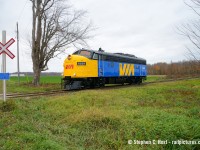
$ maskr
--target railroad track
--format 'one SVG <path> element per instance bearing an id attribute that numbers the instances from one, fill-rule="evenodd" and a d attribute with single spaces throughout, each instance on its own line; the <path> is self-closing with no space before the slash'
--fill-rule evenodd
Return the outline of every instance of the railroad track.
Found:
<path id="1" fill-rule="evenodd" d="M 56 95 L 61 94 L 66 92 L 67 91 L 59 90 L 55 90 L 51 91 L 43 92 L 39 92 L 25 93 L 10 93 L 5 96 L 9 99 L 16 98 L 31 97 L 45 96 Z M 2 93 L 1 96 L 2 98 Z"/>
<path id="2" fill-rule="evenodd" d="M 24 93 L 10 93 L 5 96 L 9 99 L 21 98 L 30 97 L 46 96 L 50 96 L 54 95 L 63 94 L 71 92 L 80 91 L 80 90 L 65 91 L 63 90 L 51 90 L 53 91 L 41 92 Z M 156 84 L 157 83 L 167 82 L 171 82 L 183 80 L 188 80 L 200 78 L 200 77 L 195 77 L 193 78 L 183 78 L 171 79 L 163 80 L 148 82 L 144 82 L 140 85 Z M 101 88 L 87 89 L 82 89 L 85 90 L 108 90 L 113 89 L 124 88 L 137 86 L 139 85 L 132 84 L 134 85 L 130 85 L 126 84 L 127 85 L 122 85 L 106 86 Z M 2 97 L 2 93 L 0 96 L 1 97 Z"/>
<path id="3" fill-rule="evenodd" d="M 167 82 L 172 82 L 177 81 L 186 80 L 199 79 L 200 77 L 189 77 L 187 78 L 183 78 L 169 79 L 161 80 L 157 81 L 145 82 L 143 83 L 150 84 L 156 83 Z"/>

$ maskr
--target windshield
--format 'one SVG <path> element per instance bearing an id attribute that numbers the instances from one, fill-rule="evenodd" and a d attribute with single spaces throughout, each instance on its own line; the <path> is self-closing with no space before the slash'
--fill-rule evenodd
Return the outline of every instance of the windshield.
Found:
<path id="1" fill-rule="evenodd" d="M 89 51 L 85 50 L 81 50 L 79 54 L 79 55 L 84 56 L 88 58 L 91 58 L 91 54 L 93 54 Z"/>

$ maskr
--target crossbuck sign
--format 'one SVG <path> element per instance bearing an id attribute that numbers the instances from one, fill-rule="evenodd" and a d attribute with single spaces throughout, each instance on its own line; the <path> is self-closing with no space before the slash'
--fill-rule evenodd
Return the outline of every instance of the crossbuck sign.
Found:
<path id="1" fill-rule="evenodd" d="M 3 80 L 3 99 L 5 103 L 6 99 L 6 80 L 10 79 L 9 78 L 9 73 L 6 73 L 6 53 L 12 60 L 15 56 L 14 54 L 10 52 L 8 48 L 16 41 L 12 38 L 7 42 L 6 41 L 6 31 L 2 31 L 2 44 L 0 41 L 0 54 L 4 53 L 2 57 L 2 73 L 0 73 L 0 80 Z"/>
<path id="2" fill-rule="evenodd" d="M 8 50 L 8 46 L 9 48 L 15 41 L 12 37 L 6 44 L 2 44 L 0 41 L 0 54 L 5 53 L 12 59 L 16 56 Z"/>

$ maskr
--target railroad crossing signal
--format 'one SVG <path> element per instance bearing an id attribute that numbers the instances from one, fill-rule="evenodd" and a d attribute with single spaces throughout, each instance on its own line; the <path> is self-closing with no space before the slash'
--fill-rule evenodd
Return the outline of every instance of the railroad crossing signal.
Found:
<path id="1" fill-rule="evenodd" d="M 5 53 L 12 59 L 16 56 L 8 50 L 8 46 L 9 48 L 15 41 L 12 37 L 6 44 L 2 44 L 0 41 L 0 54 Z"/>
<path id="2" fill-rule="evenodd" d="M 7 42 L 6 41 L 6 31 L 2 31 L 2 44 L 0 41 L 0 54 L 5 53 L 2 56 L 2 73 L 0 75 L 0 80 L 3 80 L 3 100 L 5 103 L 6 99 L 6 80 L 10 79 L 9 78 L 9 73 L 6 73 L 6 54 L 12 59 L 16 56 L 7 49 L 16 41 L 12 38 Z"/>

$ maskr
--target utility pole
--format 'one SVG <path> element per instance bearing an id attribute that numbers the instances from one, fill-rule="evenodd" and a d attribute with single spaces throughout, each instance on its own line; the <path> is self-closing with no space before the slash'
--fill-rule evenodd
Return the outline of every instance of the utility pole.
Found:
<path id="1" fill-rule="evenodd" d="M 2 73 L 6 73 L 6 55 L 4 52 L 2 55 Z M 6 102 L 6 80 L 3 80 L 3 101 Z M 4 29 L 2 32 L 2 44 L 6 44 L 6 32 Z"/>
<path id="2" fill-rule="evenodd" d="M 18 21 L 17 23 L 17 66 L 18 70 L 17 68 L 18 74 L 18 84 L 20 84 L 20 73 L 19 60 L 19 34 L 18 25 Z"/>

